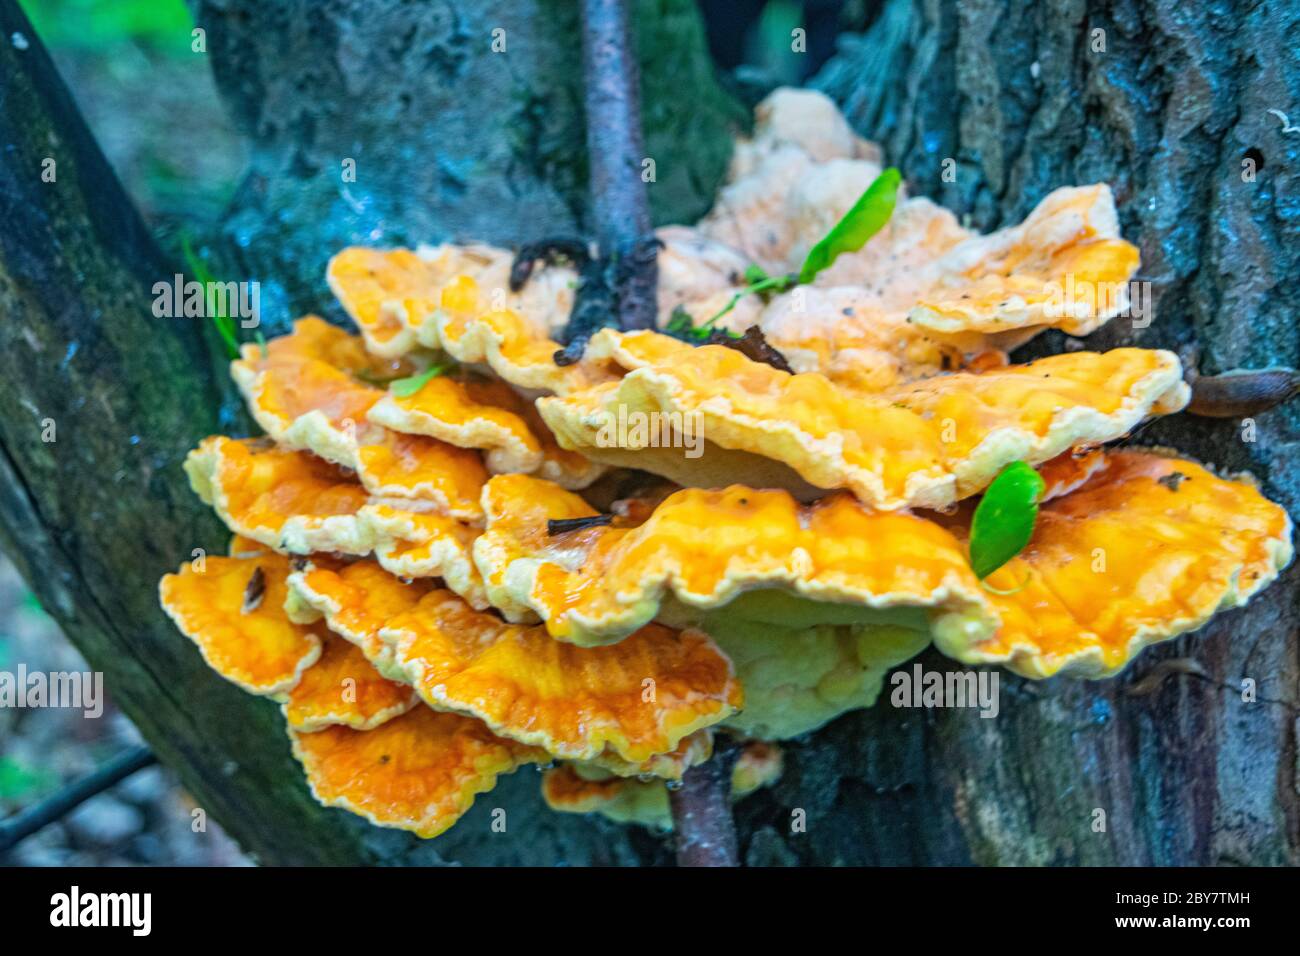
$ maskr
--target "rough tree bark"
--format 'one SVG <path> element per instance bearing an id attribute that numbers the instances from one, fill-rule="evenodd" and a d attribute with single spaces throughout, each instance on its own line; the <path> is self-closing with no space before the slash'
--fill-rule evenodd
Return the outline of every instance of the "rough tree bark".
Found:
<path id="1" fill-rule="evenodd" d="M 672 846 L 642 831 L 544 811 L 532 772 L 513 774 L 443 838 L 424 844 L 312 804 L 283 742 L 280 715 L 215 678 L 156 608 L 153 581 L 200 546 L 219 549 L 225 537 L 189 494 L 178 469 L 184 450 L 234 417 L 206 330 L 149 316 L 149 286 L 164 269 L 35 41 L 26 50 L 0 43 L 0 331 L 0 520 L 5 548 L 147 737 L 213 815 L 265 862 L 666 863 Z M 1298 116 L 1297 13 L 1279 6 L 1139 0 L 1123 3 L 890 0 L 871 35 L 848 44 L 818 80 L 903 168 L 913 189 L 934 194 L 984 228 L 1019 217 L 1054 185 L 1104 179 L 1115 184 L 1126 234 L 1143 246 L 1144 273 L 1156 279 L 1157 322 L 1147 330 L 1118 322 L 1087 345 L 1201 343 L 1203 371 L 1300 360 L 1300 343 L 1281 296 L 1299 277 L 1295 183 L 1300 134 L 1282 134 L 1270 107 Z M 1121 680 L 1025 682 L 1003 674 L 1000 718 L 880 707 L 844 718 L 790 748 L 783 781 L 737 806 L 741 854 L 749 863 L 1294 863 L 1300 860 L 1296 751 L 1296 571 L 1243 612 L 1229 613 L 1202 633 L 1146 653 Z M 293 309 L 322 304 L 319 263 L 345 241 L 399 242 L 449 235 L 516 242 L 582 221 L 581 132 L 575 132 L 576 5 L 553 0 L 510 5 L 523 29 L 506 29 L 515 73 L 488 66 L 489 3 L 446 3 L 434 28 L 394 4 L 283 5 L 198 0 L 215 69 L 254 143 L 253 170 L 225 228 L 246 275 L 281 279 Z M 649 144 L 665 186 L 667 157 L 690 201 L 659 203 L 659 221 L 697 213 L 715 186 L 718 118 L 733 115 L 721 93 L 700 120 L 694 80 L 714 91 L 684 4 L 638 4 L 643 51 L 648 10 L 687 24 L 671 70 L 642 76 Z M 1221 465 L 1253 468 L 1294 514 L 1300 508 L 1297 409 L 1262 415 L 1252 444 L 1234 422 L 1169 422 L 1143 433 Z M 1209 676 L 1172 676 L 1147 696 L 1127 693 L 1160 659 L 1193 656 Z M 339 187 L 343 145 L 357 144 L 358 181 L 348 200 Z M 0 38 L 27 29 L 11 0 L 0 0 Z M 39 180 L 44 156 L 59 156 L 58 185 Z M 507 834 L 491 832 L 492 808 L 507 808 Z M 1241 678 L 1258 682 L 1258 702 L 1241 701 Z M 940 180 L 942 158 L 958 160 L 956 183 Z M 1092 27 L 1105 30 L 1107 53 L 1090 52 Z M 1241 182 L 1241 158 L 1256 159 L 1257 181 Z M 57 444 L 40 441 L 44 417 L 57 422 Z M 691 87 L 687 116 L 667 108 Z"/>
<path id="2" fill-rule="evenodd" d="M 209 56 L 218 88 L 250 146 L 251 166 L 220 229 L 217 245 L 233 274 L 259 279 L 283 319 L 317 307 L 332 311 L 322 279 L 327 257 L 347 244 L 398 245 L 462 238 L 513 246 L 537 237 L 580 234 L 589 224 L 579 5 L 575 0 L 447 0 L 423 5 L 391 0 L 299 0 L 270 4 L 253 0 L 190 0 L 197 23 L 207 31 Z M 706 211 L 729 158 L 732 133 L 747 122 L 746 112 L 716 84 L 693 0 L 635 0 L 634 34 L 642 77 L 645 148 L 657 171 L 648 191 L 655 223 L 692 221 Z M 343 178 L 346 160 L 354 161 L 354 181 Z"/>

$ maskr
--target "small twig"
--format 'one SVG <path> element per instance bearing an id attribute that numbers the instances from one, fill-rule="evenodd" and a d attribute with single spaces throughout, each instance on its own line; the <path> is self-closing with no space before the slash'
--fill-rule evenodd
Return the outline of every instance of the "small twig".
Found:
<path id="1" fill-rule="evenodd" d="M 599 514 L 595 515 L 566 519 L 548 519 L 548 535 L 553 536 L 587 528 L 612 524 L 614 515 L 610 514 Z"/>
<path id="2" fill-rule="evenodd" d="M 1187 409 L 1190 414 L 1218 418 L 1241 418 L 1255 416 L 1300 394 L 1300 373 L 1290 368 L 1269 368 L 1256 370 L 1235 370 L 1212 376 L 1191 375 L 1188 380 L 1192 390 L 1192 397 Z"/>
<path id="3" fill-rule="evenodd" d="M 590 254 L 585 241 L 576 237 L 561 236 L 547 238 L 528 243 L 520 248 L 513 261 L 509 279 L 509 288 L 515 292 L 520 291 L 531 276 L 538 260 L 550 265 L 561 260 L 566 260 L 581 272 L 590 260 Z"/>
<path id="4" fill-rule="evenodd" d="M 657 270 L 654 245 L 649 241 L 651 222 L 646 184 L 641 175 L 641 163 L 645 157 L 640 117 L 639 70 L 630 36 L 627 0 L 582 0 L 585 101 L 590 190 L 595 231 L 602 256 L 613 260 L 619 269 L 618 310 L 619 326 L 625 330 L 655 327 Z"/>
<path id="5" fill-rule="evenodd" d="M 1191 399 L 1186 410 L 1189 414 L 1214 418 L 1243 418 L 1257 415 L 1300 394 L 1300 372 L 1290 368 L 1278 367 L 1253 370 L 1236 369 L 1213 376 L 1201 375 L 1198 370 L 1200 350 L 1196 343 L 1189 343 L 1179 348 L 1178 354 L 1184 369 L 1184 379 L 1191 388 Z"/>
<path id="6" fill-rule="evenodd" d="M 121 753 L 85 777 L 75 781 L 38 803 L 0 822 L 0 855 L 27 837 L 64 816 L 79 805 L 142 769 L 158 762 L 156 757 L 146 746 L 139 746 Z"/>
<path id="7" fill-rule="evenodd" d="M 681 786 L 669 791 L 678 866 L 688 867 L 735 867 L 739 865 L 735 827 L 730 797 L 732 771 L 740 749 L 730 737 L 718 736 L 711 760 L 685 771 Z"/>

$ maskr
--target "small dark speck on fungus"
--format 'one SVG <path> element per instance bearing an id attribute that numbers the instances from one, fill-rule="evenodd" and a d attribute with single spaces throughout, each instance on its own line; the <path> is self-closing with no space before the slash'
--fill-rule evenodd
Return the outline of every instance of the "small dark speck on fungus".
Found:
<path id="1" fill-rule="evenodd" d="M 1183 481 L 1189 480 L 1187 475 L 1177 471 L 1169 473 L 1158 479 L 1158 483 L 1169 489 L 1172 492 L 1177 492 Z"/>
<path id="2" fill-rule="evenodd" d="M 251 575 L 245 589 L 241 607 L 241 614 L 247 614 L 256 610 L 261 604 L 265 591 L 265 577 L 262 567 L 258 566 Z"/>

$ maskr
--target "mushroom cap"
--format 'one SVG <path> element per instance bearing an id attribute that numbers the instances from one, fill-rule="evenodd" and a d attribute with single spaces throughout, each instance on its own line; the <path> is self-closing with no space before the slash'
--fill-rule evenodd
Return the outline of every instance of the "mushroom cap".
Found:
<path id="1" fill-rule="evenodd" d="M 340 550 L 363 554 L 367 549 L 344 540 L 346 529 L 355 524 L 354 517 L 369 498 L 364 489 L 335 467 L 311 455 L 277 448 L 257 439 L 236 440 L 212 435 L 191 452 L 183 465 L 192 487 L 203 501 L 209 504 L 232 532 L 274 549 L 303 554 L 315 550 Z"/>
<path id="2" fill-rule="evenodd" d="M 478 282 L 468 275 L 460 275 L 443 288 L 440 307 L 419 330 L 419 340 L 423 345 L 441 349 L 462 363 L 487 367 L 506 382 L 525 391 L 564 394 L 615 377 L 615 373 L 596 363 L 585 361 L 566 366 L 555 365 L 554 355 L 562 346 L 553 336 L 556 332 L 543 315 L 531 320 L 528 314 L 505 308 L 493 308 L 486 299 Z M 548 269 L 542 271 L 542 277 L 551 273 Z"/>
<path id="3" fill-rule="evenodd" d="M 561 449 L 533 406 L 505 383 L 472 375 L 457 378 L 445 375 L 432 377 L 410 396 L 401 396 L 389 390 L 367 412 L 368 420 L 396 432 L 428 436 L 458 447 L 482 450 L 489 473 L 538 473 L 569 488 L 583 488 L 599 477 L 605 469 L 578 454 Z"/>
<path id="4" fill-rule="evenodd" d="M 385 251 L 350 246 L 334 256 L 328 265 L 326 279 L 337 298 L 362 331 L 369 349 L 378 356 L 400 356 L 417 348 L 421 340 L 436 337 L 428 327 L 430 319 L 442 304 L 442 289 L 462 275 L 484 290 L 483 312 L 489 308 L 506 309 L 528 318 L 528 337 L 546 337 L 563 326 L 572 307 L 577 275 L 569 268 L 553 265 L 533 277 L 518 294 L 509 290 L 509 274 L 513 256 L 510 251 L 480 244 L 458 245 L 446 244 L 412 251 L 403 248 Z"/>
<path id="5" fill-rule="evenodd" d="M 367 413 L 370 421 L 404 433 L 425 435 L 465 448 L 483 448 L 485 463 L 491 473 L 535 472 L 542 464 L 542 445 L 516 409 L 524 402 L 503 382 L 461 382 L 442 374 L 429 379 L 412 395 L 400 396 L 388 391 Z"/>
<path id="6" fill-rule="evenodd" d="M 704 235 L 740 250 L 771 275 L 797 270 L 808 250 L 842 217 L 882 170 L 878 155 L 854 157 L 855 145 L 841 135 L 837 144 L 823 139 L 821 148 L 811 151 L 788 135 L 769 137 L 761 122 L 751 143 L 738 146 L 727 183 L 720 190 L 713 208 L 697 226 Z M 823 128 L 845 125 L 842 117 L 825 112 Z"/>
<path id="7" fill-rule="evenodd" d="M 1110 189 L 1106 184 L 1061 188 L 1046 196 L 1021 224 L 986 236 L 973 237 L 953 247 L 932 265 L 932 271 L 945 278 L 915 297 L 909 318 L 935 336 L 962 338 L 973 332 L 994 336 L 1012 331 L 1054 327 L 1075 336 L 1087 335 L 1129 306 L 1128 282 L 1137 273 L 1140 257 L 1137 248 L 1119 237 L 1118 219 Z"/>
<path id="8" fill-rule="evenodd" d="M 283 707 L 288 726 L 296 731 L 313 732 L 335 724 L 359 730 L 370 730 L 405 713 L 419 704 L 418 697 L 409 686 L 385 678 L 367 659 L 361 649 L 341 637 L 332 634 L 324 637 L 320 658 L 303 672 L 301 679 L 291 690 Z"/>
<path id="9" fill-rule="evenodd" d="M 560 346 L 553 337 L 563 328 L 572 306 L 576 275 L 564 267 L 549 267 L 536 273 L 518 295 L 509 291 L 510 252 L 489 247 L 445 245 L 415 253 L 402 249 L 383 251 L 349 247 L 335 256 L 327 268 L 327 279 L 333 292 L 361 329 L 368 347 L 378 355 L 399 356 L 421 347 L 436 349 L 465 364 L 489 368 L 505 381 L 520 388 L 562 393 L 606 377 L 595 367 L 582 363 L 567 367 L 556 366 L 551 358 Z"/>
<path id="10" fill-rule="evenodd" d="M 482 520 L 477 498 L 488 476 L 479 453 L 422 436 L 409 435 L 383 429 L 375 441 L 357 446 L 356 450 L 357 474 L 363 485 L 376 497 L 406 499 L 432 503 L 446 515 L 470 521 Z"/>
<path id="11" fill-rule="evenodd" d="M 674 749 L 665 753 L 654 754 L 644 760 L 637 762 L 628 761 L 613 750 L 607 749 L 595 758 L 583 761 L 574 761 L 575 765 L 592 774 L 648 779 L 653 777 L 663 780 L 680 780 L 685 771 L 710 759 L 713 753 L 713 729 L 706 728 L 683 737 Z"/>
<path id="12" fill-rule="evenodd" d="M 289 597 L 286 610 L 292 620 L 309 621 L 323 617 L 330 630 L 358 648 L 365 659 L 383 675 L 392 679 L 404 678 L 401 671 L 393 665 L 391 647 L 379 637 L 379 632 L 386 622 L 414 607 L 434 586 L 423 580 L 401 581 L 371 561 L 358 561 L 337 567 L 313 564 L 290 574 L 288 580 Z"/>
<path id="13" fill-rule="evenodd" d="M 293 334 L 267 342 L 265 355 L 257 345 L 245 345 L 242 357 L 231 364 L 231 372 L 255 420 L 282 449 L 309 451 L 337 465 L 355 470 L 363 486 L 374 495 L 431 500 L 456 516 L 476 517 L 476 499 L 486 472 L 476 451 L 418 434 L 399 434 L 369 420 L 368 413 L 387 393 L 354 377 L 358 374 L 393 376 L 413 369 L 408 363 L 376 359 L 366 354 L 360 340 L 313 317 L 296 322 Z"/>
<path id="14" fill-rule="evenodd" d="M 508 615 L 536 611 L 554 638 L 586 646 L 617 642 L 654 619 L 685 624 L 751 590 L 775 589 L 816 602 L 840 605 L 831 623 L 880 623 L 880 611 L 910 610 L 936 628 L 974 635 L 989 634 L 997 625 L 958 541 L 941 526 L 911 514 L 872 512 L 844 493 L 803 507 L 786 492 L 733 486 L 723 490 L 686 489 L 669 496 L 638 528 L 594 527 L 557 535 L 548 535 L 548 521 L 595 514 L 580 498 L 552 484 L 524 476 L 496 476 L 485 488 L 486 532 L 475 542 L 474 554 L 492 603 Z"/>
<path id="15" fill-rule="evenodd" d="M 271 552 L 252 557 L 205 556 L 200 572 L 192 561 L 181 566 L 179 573 L 165 575 L 159 583 L 160 603 L 182 633 L 196 644 L 208 665 L 224 678 L 254 694 L 281 699 L 298 684 L 302 676 L 322 655 L 322 634 L 315 628 L 291 622 L 283 611 L 289 567 L 287 559 Z"/>
<path id="16" fill-rule="evenodd" d="M 740 705 L 740 693 L 727 661 L 704 636 L 656 627 L 626 641 L 619 652 L 585 653 L 569 645 L 558 645 L 541 628 L 510 627 L 491 615 L 477 613 L 449 592 L 432 588 L 426 581 L 401 582 L 371 562 L 360 561 L 336 567 L 307 567 L 290 575 L 288 611 L 293 620 L 310 621 L 322 615 L 330 629 L 355 645 L 382 676 L 416 686 L 429 705 L 480 716 L 504 736 L 549 747 L 572 758 L 590 761 L 624 776 L 647 774 L 674 778 L 709 755 L 709 738 L 697 731 L 733 713 Z"/>
<path id="17" fill-rule="evenodd" d="M 941 376 L 873 394 L 849 392 L 817 373 L 789 374 L 721 346 L 705 346 L 629 373 L 621 380 L 571 395 L 539 399 L 538 408 L 563 445 L 598 460 L 644 468 L 686 485 L 717 485 L 719 469 L 746 483 L 784 487 L 806 496 L 813 489 L 847 488 L 868 505 L 884 509 L 911 507 L 942 508 L 983 489 L 1007 463 L 1022 459 L 1038 465 L 1074 447 L 1099 444 L 1122 436 L 1148 416 L 1176 411 L 1185 405 L 1189 395 L 1177 357 L 1166 351 L 1134 349 L 1062 354 L 1019 366 Z M 701 449 L 674 437 L 691 435 L 708 440 Z M 665 422 L 675 431 L 664 441 Z"/>
<path id="18" fill-rule="evenodd" d="M 1044 198 L 1023 222 L 983 236 L 961 226 L 952 212 L 923 197 L 907 198 L 902 190 L 888 223 L 858 251 L 844 253 L 808 287 L 779 295 L 755 318 L 752 311 L 723 320 L 737 331 L 757 321 L 768 340 L 800 371 L 820 371 L 839 383 L 865 388 L 880 388 L 950 369 L 951 356 L 923 344 L 952 346 L 969 353 L 1015 347 L 1045 328 L 1057 327 L 1073 335 L 1088 334 L 1128 306 L 1128 284 L 1138 268 L 1138 249 L 1120 238 L 1118 218 L 1108 185 L 1060 188 Z M 729 175 L 714 207 L 697 228 L 703 237 L 732 246 L 773 275 L 797 272 L 810 249 L 835 225 L 881 172 L 879 149 L 854 137 L 835 106 L 783 88 L 757 107 L 754 137 L 737 145 Z M 836 299 L 855 312 L 846 322 L 830 306 Z M 691 312 L 700 321 L 714 312 Z"/>
<path id="19" fill-rule="evenodd" d="M 362 816 L 379 826 L 409 830 L 424 838 L 436 837 L 450 827 L 470 808 L 476 795 L 492 789 L 499 774 L 508 773 L 528 762 L 546 761 L 547 757 L 540 751 L 494 736 L 482 722 L 456 714 L 439 712 L 420 706 L 365 732 L 336 724 L 308 734 L 289 729 L 294 754 L 303 766 L 312 793 L 322 805 L 341 807 Z"/>
<path id="20" fill-rule="evenodd" d="M 437 307 L 440 287 L 449 277 L 440 271 L 438 263 L 428 261 L 409 249 L 380 250 L 349 246 L 332 257 L 327 265 L 326 280 L 331 290 L 362 333 L 368 349 L 376 355 L 397 357 L 416 348 L 414 330 Z"/>
<path id="21" fill-rule="evenodd" d="M 289 448 L 311 451 L 346 467 L 375 469 L 380 453 L 365 446 L 391 447 L 394 441 L 382 429 L 431 438 L 458 448 L 485 451 L 487 469 L 493 473 L 538 472 L 569 487 L 580 488 L 598 478 L 603 468 L 559 447 L 531 404 L 503 382 L 474 375 L 443 374 L 431 377 L 413 394 L 403 396 L 372 383 L 406 376 L 428 361 L 380 359 L 366 352 L 361 339 L 312 316 L 296 321 L 293 333 L 270 340 L 264 348 L 247 344 L 231 369 L 255 419 L 274 440 Z M 439 448 L 435 442 L 419 450 L 426 455 Z M 385 475 L 373 475 L 374 482 L 385 482 Z M 373 476 L 363 469 L 363 482 Z"/>
<path id="22" fill-rule="evenodd" d="M 1001 663 L 1021 675 L 1038 679 L 1060 674 L 1097 678 L 1116 674 L 1146 646 L 1203 626 L 1216 611 L 1243 605 L 1275 578 L 1293 557 L 1291 521 L 1285 510 L 1263 497 L 1249 478 L 1224 479 L 1191 461 L 1147 450 L 1108 453 L 1105 467 L 1072 492 L 1041 505 L 1034 534 L 1025 550 L 989 577 L 989 599 L 1003 623 L 998 632 L 971 640 L 936 633 L 935 644 L 945 653 L 967 663 Z"/>
<path id="23" fill-rule="evenodd" d="M 480 531 L 466 521 L 430 511 L 413 511 L 403 502 L 372 500 L 350 517 L 336 519 L 313 539 L 314 551 L 361 555 L 372 553 L 380 566 L 391 575 L 411 579 L 441 577 L 448 587 L 480 610 L 489 606 L 481 578 L 472 557 L 471 548 Z"/>
<path id="24" fill-rule="evenodd" d="M 476 715 L 501 736 L 541 747 L 565 759 L 596 760 L 607 752 L 636 765 L 675 750 L 684 738 L 727 717 L 739 708 L 743 697 L 729 661 L 702 632 L 648 625 L 613 647 L 581 648 L 552 639 L 541 626 L 510 625 L 491 615 L 475 611 L 450 592 L 435 590 L 425 595 L 413 609 L 390 620 L 379 633 L 392 648 L 392 660 L 431 707 Z"/>

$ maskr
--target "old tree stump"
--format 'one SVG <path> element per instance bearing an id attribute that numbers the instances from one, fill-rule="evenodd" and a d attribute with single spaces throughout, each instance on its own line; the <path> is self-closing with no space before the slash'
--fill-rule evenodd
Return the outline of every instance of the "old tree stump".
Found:
<path id="1" fill-rule="evenodd" d="M 670 844 L 641 830 L 545 811 L 531 770 L 508 777 L 447 835 L 429 844 L 314 804 L 289 753 L 278 709 L 217 679 L 156 606 L 156 580 L 200 547 L 219 553 L 227 536 L 189 491 L 178 466 L 204 434 L 248 427 L 231 395 L 215 335 L 199 322 L 153 318 L 150 287 L 172 273 L 124 194 L 14 0 L 0 3 L 0 502 L 0 540 L 41 600 L 198 803 L 264 863 L 661 863 L 671 860 Z M 1147 329 L 1120 320 L 1087 341 L 1087 347 L 1199 345 L 1202 372 L 1300 362 L 1300 336 L 1285 294 L 1300 278 L 1299 132 L 1286 133 L 1273 108 L 1300 122 L 1299 9 L 1270 3 L 1048 0 L 887 0 L 867 35 L 849 38 L 812 83 L 835 97 L 862 134 L 879 140 L 915 191 L 932 195 L 984 229 L 1018 219 L 1054 186 L 1105 180 L 1115 187 L 1125 235 L 1140 245 L 1157 312 Z M 1293 568 L 1249 608 L 1145 654 L 1119 679 L 1100 682 L 1002 680 L 1002 715 L 990 721 L 970 711 L 909 712 L 884 706 L 847 716 L 790 748 L 783 781 L 737 807 L 741 855 L 748 863 L 1294 864 L 1300 861 L 1300 796 L 1297 792 L 1297 571 Z M 322 262 L 346 242 L 397 243 L 451 237 L 513 243 L 587 221 L 575 3 L 523 0 L 501 13 L 487 0 L 460 0 L 429 15 L 398 1 L 262 4 L 251 0 L 194 0 L 218 85 L 253 149 L 247 178 L 213 242 L 234 274 L 280 290 L 283 313 L 329 308 Z M 659 171 L 650 193 L 657 222 L 688 221 L 707 208 L 745 111 L 715 82 L 693 5 L 685 0 L 640 0 L 634 5 L 647 145 Z M 1237 421 L 1170 419 L 1140 435 L 1230 469 L 1250 468 L 1293 514 L 1300 513 L 1300 410 L 1294 404 L 1259 416 L 1252 435 Z M 1194 657 L 1205 676 L 1180 674 L 1130 691 L 1163 660 Z M 339 189 L 338 163 L 352 156 L 362 172 L 347 195 Z M 494 807 L 507 809 L 507 833 L 491 830 Z M 490 38 L 504 28 L 507 52 L 492 53 Z M 1256 682 L 1256 700 L 1243 701 L 1242 679 Z M 56 181 L 41 178 L 44 160 L 56 161 Z"/>

